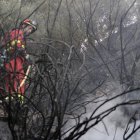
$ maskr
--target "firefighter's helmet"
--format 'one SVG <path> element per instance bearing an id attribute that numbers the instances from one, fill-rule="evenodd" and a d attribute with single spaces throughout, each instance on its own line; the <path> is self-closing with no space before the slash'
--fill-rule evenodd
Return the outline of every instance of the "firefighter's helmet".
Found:
<path id="1" fill-rule="evenodd" d="M 36 21 L 28 19 L 23 20 L 21 23 L 21 27 L 23 25 L 27 25 L 28 26 L 29 25 L 33 27 L 33 31 L 36 31 L 37 29 L 37 25 Z"/>

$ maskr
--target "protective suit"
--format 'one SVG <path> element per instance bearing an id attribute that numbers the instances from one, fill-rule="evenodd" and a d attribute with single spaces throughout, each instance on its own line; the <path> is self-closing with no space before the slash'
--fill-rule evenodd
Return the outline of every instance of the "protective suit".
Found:
<path id="1" fill-rule="evenodd" d="M 24 34 L 22 30 L 18 29 L 14 29 L 5 35 L 3 42 L 5 51 L 6 49 L 6 54 L 4 62 L 5 76 L 5 88 L 7 92 L 12 94 L 13 93 L 17 93 L 23 95 L 24 95 L 25 91 L 25 83 L 21 85 L 22 82 L 25 76 L 25 74 L 24 67 L 26 59 L 25 58 L 26 53 L 25 48 L 25 43 Z"/>

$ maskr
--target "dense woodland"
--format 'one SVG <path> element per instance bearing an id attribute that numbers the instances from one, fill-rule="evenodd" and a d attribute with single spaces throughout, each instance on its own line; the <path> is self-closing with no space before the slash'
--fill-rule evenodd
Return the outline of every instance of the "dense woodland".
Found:
<path id="1" fill-rule="evenodd" d="M 123 140 L 127 140 L 139 130 L 140 126 L 137 122 L 140 118 L 139 116 L 140 90 L 140 60 L 140 29 L 140 2 L 136 0 L 52 0 L 0 0 L 0 35 L 4 36 L 5 32 L 18 27 L 21 21 L 27 18 L 30 18 L 37 21 L 38 25 L 38 29 L 34 34 L 27 38 L 27 44 L 26 48 L 32 62 L 31 70 L 26 81 L 27 85 L 24 104 L 19 109 L 15 107 L 9 102 L 8 119 L 7 121 L 13 140 L 79 140 L 92 128 L 101 123 L 112 113 L 118 110 L 122 111 L 124 118 L 127 118 L 126 124 L 124 124 L 124 134 L 122 138 Z M 116 124 L 116 128 L 124 121 L 120 119 Z M 2 77 L 1 75 L 0 83 L 2 86 Z M 108 126 L 104 123 L 106 131 Z"/>

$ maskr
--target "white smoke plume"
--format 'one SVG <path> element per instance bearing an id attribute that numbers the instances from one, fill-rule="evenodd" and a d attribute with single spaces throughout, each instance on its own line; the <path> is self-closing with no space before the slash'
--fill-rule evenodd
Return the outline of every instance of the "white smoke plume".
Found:
<path id="1" fill-rule="evenodd" d="M 88 131 L 84 136 L 79 139 L 82 140 L 123 140 L 123 137 L 125 130 L 130 118 L 133 114 L 139 107 L 139 105 L 134 105 L 132 106 L 128 106 L 128 111 L 130 112 L 130 116 L 126 115 L 124 109 L 121 109 L 124 107 L 120 107 L 118 108 L 108 116 L 101 122 L 97 125 Z M 122 90 L 121 86 L 118 85 L 120 84 L 113 83 L 113 85 L 109 84 L 110 86 L 107 87 L 107 91 L 109 88 L 110 90 L 113 94 L 117 94 L 121 92 Z M 114 100 L 108 103 L 104 106 L 101 108 L 99 112 L 103 112 L 102 111 L 115 105 L 118 103 L 122 102 L 125 99 L 121 98 L 116 99 L 118 100 Z M 129 95 L 128 93 L 128 97 L 130 100 L 133 99 L 138 99 L 138 92 L 136 91 Z M 138 130 L 133 136 L 128 139 L 130 140 L 140 140 L 140 135 Z M 87 117 L 90 115 L 93 110 L 93 108 L 96 108 L 94 103 L 88 107 Z M 128 131 L 128 135 L 131 130 L 132 130 L 133 126 L 133 122 L 131 125 L 130 123 L 130 130 Z M 140 123 L 138 120 L 136 126 L 140 125 Z M 112 88 L 113 86 L 113 90 Z M 115 87 L 117 88 L 114 88 Z M 132 97 L 133 95 L 133 98 Z"/>

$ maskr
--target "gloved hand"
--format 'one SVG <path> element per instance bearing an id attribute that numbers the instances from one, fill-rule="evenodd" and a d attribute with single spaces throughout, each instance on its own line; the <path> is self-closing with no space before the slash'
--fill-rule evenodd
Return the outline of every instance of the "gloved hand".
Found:
<path id="1" fill-rule="evenodd" d="M 29 54 L 26 54 L 25 58 L 28 60 L 29 58 Z"/>
<path id="2" fill-rule="evenodd" d="M 25 55 L 26 62 L 28 65 L 32 65 L 32 60 L 31 62 L 30 55 L 28 54 Z"/>

